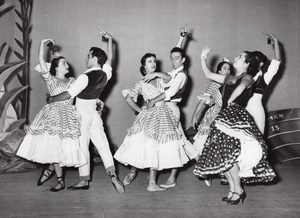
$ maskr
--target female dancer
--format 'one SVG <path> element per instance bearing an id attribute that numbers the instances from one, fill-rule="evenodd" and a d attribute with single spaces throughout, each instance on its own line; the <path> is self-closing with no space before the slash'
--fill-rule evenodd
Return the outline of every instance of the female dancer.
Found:
<path id="1" fill-rule="evenodd" d="M 246 107 L 247 111 L 250 113 L 263 136 L 265 129 L 265 121 L 266 123 L 265 115 L 265 111 L 262 102 L 263 95 L 266 89 L 275 75 L 278 71 L 281 59 L 281 54 L 278 41 L 276 37 L 271 34 L 266 34 L 274 50 L 274 58 L 271 62 L 268 68 L 267 72 L 263 73 L 261 68 L 265 63 L 267 59 L 265 55 L 258 51 L 253 52 L 257 57 L 260 63 L 260 68 L 258 74 L 253 78 L 256 82 L 254 90 L 253 95 L 250 99 Z"/>
<path id="2" fill-rule="evenodd" d="M 160 74 L 161 77 L 146 83 L 142 80 L 136 83 L 132 89 L 125 89 L 122 93 L 130 107 L 135 111 L 139 113 L 134 122 L 132 127 L 128 129 L 128 133 L 123 142 L 113 157 L 125 165 L 130 165 L 138 169 L 150 168 L 150 176 L 149 183 L 147 190 L 151 192 L 158 191 L 163 191 L 167 189 L 157 185 L 156 180 L 156 174 L 158 170 L 181 167 L 190 160 L 185 153 L 183 146 L 184 144 L 181 137 L 181 134 L 178 128 L 178 123 L 171 110 L 167 107 L 163 101 L 159 102 L 152 108 L 148 109 L 145 107 L 140 108 L 135 102 L 139 94 L 142 95 L 143 99 L 147 102 L 163 92 L 163 88 L 161 85 L 161 79 L 170 79 L 168 75 L 162 76 L 164 74 Z M 142 63 L 141 70 L 142 75 L 154 73 L 156 66 L 156 55 L 147 53 L 142 57 L 141 62 Z"/>
<path id="3" fill-rule="evenodd" d="M 201 96 L 198 96 L 199 102 L 193 114 L 192 119 L 191 126 L 198 131 L 194 138 L 194 142 L 193 144 L 200 155 L 203 149 L 203 146 L 209 133 L 209 127 L 212 122 L 216 117 L 220 111 L 222 107 L 222 95 L 219 89 L 222 84 L 212 81 Z M 227 61 L 221 61 L 217 67 L 216 74 L 220 74 L 224 75 L 233 74 L 230 63 Z M 206 111 L 201 109 L 204 107 L 209 107 Z M 202 115 L 204 117 L 201 119 Z"/>
<path id="4" fill-rule="evenodd" d="M 258 61 L 254 55 L 249 52 L 243 52 L 236 58 L 233 65 L 236 71 L 236 76 L 227 75 L 212 74 L 207 70 L 206 59 L 209 52 L 209 48 L 204 48 L 201 55 L 202 66 L 206 77 L 220 83 L 224 83 L 222 88 L 223 96 L 223 108 L 211 125 L 210 133 L 205 143 L 204 148 L 194 171 L 195 175 L 200 176 L 225 172 L 225 175 L 229 182 L 230 190 L 227 196 L 221 199 L 230 205 L 237 204 L 242 200 L 242 203 L 246 197 L 246 193 L 241 186 L 241 177 L 245 183 L 260 182 L 267 182 L 273 180 L 275 174 L 266 159 L 267 147 L 260 132 L 254 122 L 251 116 L 245 108 L 247 102 L 251 96 L 253 80 L 252 76 L 257 73 L 259 65 Z"/>
<path id="5" fill-rule="evenodd" d="M 59 183 L 49 191 L 56 192 L 65 188 L 62 170 L 61 166 L 73 166 L 77 167 L 86 164 L 87 161 L 79 145 L 80 125 L 80 117 L 73 104 L 73 99 L 64 101 L 46 104 L 36 116 L 31 125 L 26 129 L 27 133 L 23 141 L 18 150 L 17 155 L 26 159 L 43 164 L 50 164 L 49 167 L 44 170 L 38 181 L 38 186 L 42 185 L 45 182 L 53 175 L 54 169 Z M 76 80 L 73 78 L 66 78 L 65 76 L 69 71 L 68 63 L 64 57 L 57 57 L 52 60 L 50 69 L 49 70 L 44 59 L 44 46 L 50 42 L 54 43 L 53 39 L 43 39 L 41 42 L 39 52 L 39 61 L 41 70 L 41 74 L 46 83 L 49 92 L 51 96 L 56 95 L 68 89 L 69 87 Z"/>
<path id="6" fill-rule="evenodd" d="M 216 117 L 220 111 L 222 107 L 222 95 L 219 90 L 221 84 L 213 81 L 209 85 L 206 89 L 203 95 L 198 96 L 199 102 L 194 111 L 192 118 L 191 126 L 198 132 L 194 137 L 194 141 L 193 145 L 197 151 L 200 157 L 202 152 L 204 145 L 209 133 L 209 127 L 212 122 Z M 231 65 L 228 60 L 224 60 L 218 64 L 216 72 L 217 74 L 226 75 L 230 74 L 233 75 L 233 70 Z M 204 179 L 207 186 L 211 186 L 211 181 L 208 179 Z M 225 184 L 225 180 L 223 181 L 221 176 L 221 184 Z"/>

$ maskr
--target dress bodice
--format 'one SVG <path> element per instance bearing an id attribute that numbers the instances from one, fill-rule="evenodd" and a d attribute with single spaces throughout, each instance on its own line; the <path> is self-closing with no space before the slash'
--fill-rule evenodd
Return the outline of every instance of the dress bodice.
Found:
<path id="1" fill-rule="evenodd" d="M 138 95 L 142 95 L 143 98 L 145 102 L 146 102 L 154 98 L 159 95 L 163 92 L 163 87 L 159 84 L 161 84 L 157 78 L 153 85 L 153 83 L 146 83 L 142 81 L 138 81 L 138 82 L 134 84 L 134 87 L 130 89 L 126 89 L 122 91 L 123 96 L 125 97 L 129 94 L 136 102 Z"/>
<path id="2" fill-rule="evenodd" d="M 242 78 L 242 76 L 239 78 L 234 82 L 228 82 L 224 84 L 224 85 L 220 87 L 220 92 L 222 93 L 223 103 L 222 108 L 226 108 L 228 105 L 228 101 L 235 88 L 238 87 L 241 82 Z M 253 91 L 252 88 L 253 85 L 249 85 L 234 101 L 235 103 L 243 107 L 247 107 L 246 106 L 253 93 L 251 92 Z"/>
<path id="3" fill-rule="evenodd" d="M 53 96 L 57 95 L 68 90 L 68 89 L 75 81 L 76 80 L 72 77 L 68 78 L 68 80 L 64 81 L 59 79 L 52 75 L 48 72 L 41 72 L 41 74 L 44 79 L 46 83 L 47 88 L 50 95 Z M 73 99 L 68 99 L 70 100 L 66 100 L 66 102 L 73 102 Z M 64 100 L 63 102 L 65 102 Z"/>

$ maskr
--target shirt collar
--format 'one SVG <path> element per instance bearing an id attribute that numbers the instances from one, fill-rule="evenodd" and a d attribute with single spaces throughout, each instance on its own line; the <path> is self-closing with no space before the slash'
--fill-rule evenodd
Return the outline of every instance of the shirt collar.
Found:
<path id="1" fill-rule="evenodd" d="M 181 71 L 183 70 L 184 66 L 182 66 L 178 68 L 171 71 L 172 74 L 176 75 Z"/>
<path id="2" fill-rule="evenodd" d="M 86 73 L 96 70 L 102 70 L 102 68 L 100 67 L 93 67 L 88 69 L 83 73 L 87 74 Z"/>

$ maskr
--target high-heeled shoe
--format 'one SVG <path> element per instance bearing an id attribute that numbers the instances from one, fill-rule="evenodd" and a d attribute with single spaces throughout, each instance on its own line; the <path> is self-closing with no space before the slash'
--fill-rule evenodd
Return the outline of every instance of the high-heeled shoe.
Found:
<path id="1" fill-rule="evenodd" d="M 54 174 L 54 170 L 49 170 L 49 168 L 46 168 L 42 173 L 39 179 L 38 180 L 37 185 L 40 186 L 42 185 L 51 178 Z M 45 179 L 43 182 L 42 179 L 44 176 L 45 178 Z"/>
<path id="2" fill-rule="evenodd" d="M 226 201 L 230 200 L 234 192 L 230 191 L 228 192 L 231 193 L 231 197 L 225 196 L 227 197 L 222 197 L 221 199 L 222 201 Z M 228 193 L 228 195 L 229 195 L 229 194 Z"/>
<path id="3" fill-rule="evenodd" d="M 238 195 L 239 197 L 239 198 L 235 200 L 231 200 L 231 199 L 227 201 L 227 204 L 231 205 L 235 205 L 239 203 L 241 201 L 243 203 L 246 197 L 246 194 L 244 190 L 241 194 L 234 192 L 232 193 Z"/>
<path id="4" fill-rule="evenodd" d="M 62 176 L 58 177 L 57 176 L 58 181 L 58 185 L 60 185 L 60 187 L 58 188 L 53 187 L 51 188 L 50 189 L 51 192 L 57 192 L 61 190 L 65 189 L 64 181 Z"/>

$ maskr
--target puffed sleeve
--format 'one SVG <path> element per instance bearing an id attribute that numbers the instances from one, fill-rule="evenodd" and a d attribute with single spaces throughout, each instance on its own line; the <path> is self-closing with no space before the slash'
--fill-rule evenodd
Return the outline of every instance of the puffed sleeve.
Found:
<path id="1" fill-rule="evenodd" d="M 48 70 L 47 71 L 47 72 L 42 71 L 40 64 L 37 65 L 34 69 L 41 74 L 41 75 L 45 80 L 49 80 L 52 76 L 49 71 L 51 66 L 51 63 L 46 63 L 46 66 Z"/>
<path id="2" fill-rule="evenodd" d="M 210 107 L 215 103 L 210 94 L 205 92 L 201 95 L 199 96 L 197 96 L 197 99 L 200 101 L 204 101 L 204 103 Z"/>
<path id="3" fill-rule="evenodd" d="M 138 82 L 136 83 L 135 83 L 133 88 L 129 89 L 126 89 L 122 90 L 122 94 L 125 99 L 127 96 L 128 95 L 133 98 L 133 99 L 136 103 L 138 95 L 141 93 L 142 88 L 140 83 Z"/>
<path id="4" fill-rule="evenodd" d="M 213 106 L 211 105 L 215 104 L 215 102 L 213 96 L 215 91 L 216 93 L 218 86 L 219 85 L 215 85 L 217 84 L 213 82 L 211 83 L 210 83 L 202 95 L 198 96 L 197 97 L 199 101 L 204 101 L 206 105 Z"/>

